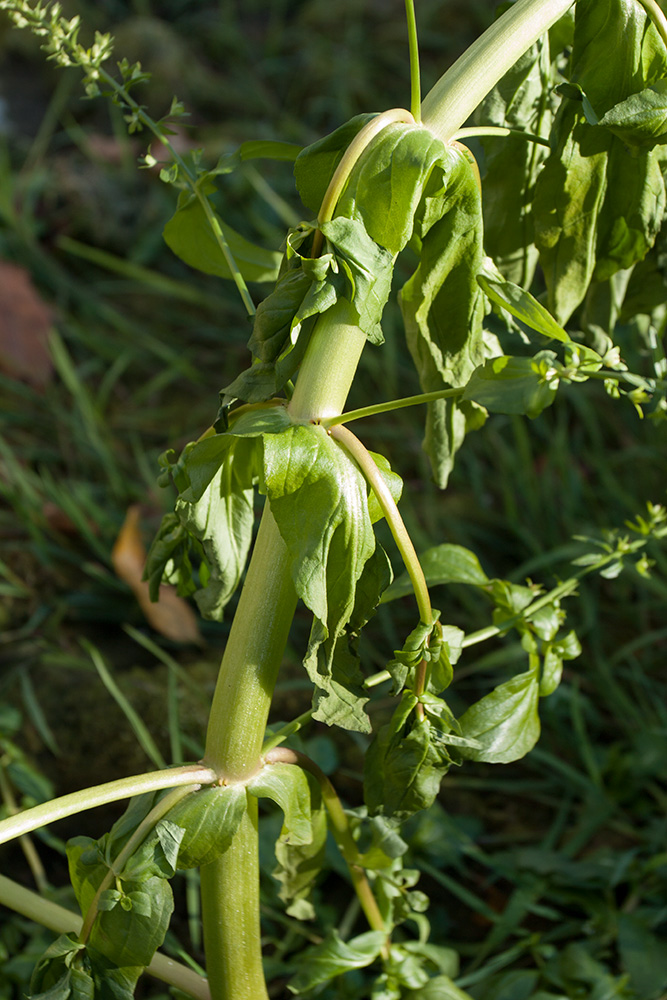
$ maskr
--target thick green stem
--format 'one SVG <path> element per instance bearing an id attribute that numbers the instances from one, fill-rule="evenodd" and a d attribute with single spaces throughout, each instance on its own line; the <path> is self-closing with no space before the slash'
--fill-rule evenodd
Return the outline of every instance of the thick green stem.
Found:
<path id="1" fill-rule="evenodd" d="M 518 1 L 484 32 L 437 82 L 422 103 L 422 124 L 445 142 L 449 142 L 489 92 L 526 50 L 560 18 L 572 5 L 573 0 L 516 0 Z"/>
<path id="2" fill-rule="evenodd" d="M 291 576 L 291 561 L 267 503 L 225 651 L 211 709 L 204 762 L 231 780 L 246 780 L 258 769 L 273 690 L 297 600 Z M 202 909 L 208 975 L 214 1000 L 264 1000 L 267 996 L 262 967 L 259 913 L 259 880 L 256 805 L 250 800 L 247 813 L 228 850 L 219 860 L 201 869 Z M 288 409 L 294 421 L 306 421 L 341 413 L 366 339 L 356 326 L 354 309 L 342 301 L 317 320 Z"/>

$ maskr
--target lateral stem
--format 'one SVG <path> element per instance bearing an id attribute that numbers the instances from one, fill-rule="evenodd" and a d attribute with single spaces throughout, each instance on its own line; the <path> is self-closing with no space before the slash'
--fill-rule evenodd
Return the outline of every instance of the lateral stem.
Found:
<path id="1" fill-rule="evenodd" d="M 345 151 L 332 177 L 324 196 L 318 215 L 318 224 L 321 225 L 331 220 L 338 201 L 356 163 L 370 142 L 388 125 L 399 122 L 411 125 L 417 124 L 411 112 L 401 108 L 394 108 L 379 114 L 365 125 L 355 137 Z M 321 252 L 323 237 L 322 231 L 318 229 L 314 234 L 311 257 L 318 257 Z"/>
<path id="2" fill-rule="evenodd" d="M 321 420 L 322 425 L 327 429 L 363 418 L 415 405 L 426 404 L 440 399 L 455 398 L 463 394 L 463 388 L 450 388 L 442 390 L 435 391 L 389 401 L 350 411 Z"/>
<path id="3" fill-rule="evenodd" d="M 330 428 L 330 435 L 345 448 L 357 463 L 376 496 L 390 529 L 411 581 L 417 602 L 421 622 L 426 625 L 431 625 L 433 616 L 429 593 L 424 574 L 415 549 L 395 502 L 374 461 L 361 441 L 346 427 L 338 424 Z"/>
<path id="4" fill-rule="evenodd" d="M 264 756 L 267 764 L 286 763 L 299 766 L 313 775 L 319 783 L 323 801 L 329 817 L 330 827 L 335 840 L 348 867 L 355 892 L 371 929 L 381 931 L 387 935 L 386 927 L 364 869 L 360 862 L 360 854 L 351 832 L 348 820 L 342 805 L 333 785 L 318 765 L 303 753 L 282 747 L 276 747 Z M 389 940 L 383 948 L 383 958 L 389 958 Z"/>
<path id="5" fill-rule="evenodd" d="M 181 766 L 120 779 L 62 796 L 0 821 L 0 844 L 4 843 L 63 818 L 92 808 L 152 791 L 197 783 L 201 785 L 214 783 L 218 776 L 214 770 L 199 764 L 188 764 Z"/>

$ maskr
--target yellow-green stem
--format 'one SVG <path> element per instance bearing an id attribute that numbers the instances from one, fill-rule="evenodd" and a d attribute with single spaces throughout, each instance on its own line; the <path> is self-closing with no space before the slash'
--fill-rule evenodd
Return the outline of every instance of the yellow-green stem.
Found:
<path id="1" fill-rule="evenodd" d="M 354 459 L 373 490 L 389 526 L 412 584 L 422 624 L 431 625 L 433 615 L 429 593 L 424 574 L 415 549 L 395 502 L 373 459 L 363 444 L 348 428 L 340 424 L 331 428 L 330 435 L 341 443 Z"/>
<path id="2" fill-rule="evenodd" d="M 329 820 L 329 826 L 349 870 L 352 883 L 365 916 L 371 929 L 386 932 L 385 924 L 364 869 L 360 863 L 360 855 L 350 829 L 346 814 L 333 785 L 318 765 L 303 753 L 287 748 L 277 747 L 264 756 L 267 763 L 287 763 L 299 766 L 313 774 L 318 782 Z M 389 942 L 382 951 L 385 957 L 389 957 Z"/>

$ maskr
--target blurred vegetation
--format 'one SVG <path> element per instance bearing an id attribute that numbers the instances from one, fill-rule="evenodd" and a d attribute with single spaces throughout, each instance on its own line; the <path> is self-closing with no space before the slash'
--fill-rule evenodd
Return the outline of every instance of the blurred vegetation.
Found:
<path id="1" fill-rule="evenodd" d="M 174 496 L 156 487 L 158 454 L 198 436 L 216 417 L 218 389 L 244 366 L 248 322 L 232 288 L 185 268 L 164 246 L 160 232 L 173 211 L 173 195 L 152 171 L 136 169 L 143 137 L 128 136 L 119 111 L 106 102 L 82 100 L 78 71 L 61 71 L 46 63 L 36 41 L 0 23 L 0 737 L 5 809 L 144 769 L 155 750 L 168 760 L 195 759 L 201 752 L 206 711 L 227 626 L 203 623 L 200 647 L 169 642 L 150 629 L 130 588 L 114 573 L 111 552 L 130 505 L 138 504 L 146 543 Z M 432 902 L 433 941 L 454 946 L 462 956 L 460 985 L 480 1000 L 538 1000 L 540 989 L 571 998 L 656 1000 L 667 995 L 667 551 L 652 551 L 654 573 L 585 581 L 567 609 L 585 650 L 543 709 L 543 740 L 525 760 L 501 769 L 465 768 L 445 779 L 438 807 L 410 828 L 411 859 Z M 402 0 L 286 0 L 231 2 L 108 0 L 64 4 L 92 27 L 115 34 L 117 51 L 154 74 L 141 97 L 158 118 L 177 94 L 192 115 L 174 140 L 185 148 L 201 145 L 211 162 L 247 138 L 275 138 L 306 144 L 355 114 L 405 104 L 410 93 Z M 404 515 L 419 549 L 445 540 L 473 548 L 488 574 L 554 585 L 580 550 L 573 535 L 599 536 L 665 499 L 667 444 L 633 409 L 611 402 L 596 384 L 570 391 L 535 422 L 499 416 L 467 440 L 446 495 L 436 491 L 420 446 L 422 414 L 406 410 L 367 422 L 362 432 L 369 447 L 384 451 L 405 479 Z M 233 226 L 270 247 L 279 247 L 286 223 L 301 217 L 288 166 L 273 165 L 262 177 L 250 164 L 219 182 L 220 212 Z M 418 7 L 425 90 L 491 19 L 493 4 L 479 0 L 421 0 Z M 386 317 L 386 347 L 368 349 L 351 405 L 419 391 L 395 310 Z M 4 913 L 0 931 L 0 998 L 20 997 L 48 934 Z M 264 887 L 268 962 L 278 978 L 286 976 L 295 947 L 320 931 L 281 916 L 268 846 Z M 363 739 L 355 746 L 314 725 L 305 738 L 308 751 L 329 772 L 338 768 L 340 791 L 351 806 L 357 805 Z M 309 706 L 309 688 L 298 662 L 309 625 L 298 616 L 277 694 L 275 719 L 290 719 Z M 61 839 L 77 832 L 100 835 L 118 811 L 103 809 L 34 839 L 54 886 L 66 880 Z M 382 609 L 365 653 L 372 669 L 381 669 L 414 614 L 408 600 Z M 466 697 L 483 672 L 503 673 L 520 653 L 506 641 L 464 660 L 457 688 Z M 486 622 L 476 597 L 452 586 L 433 598 L 447 620 L 469 630 Z M 194 885 L 182 885 L 183 913 L 168 947 L 202 958 Z M 316 890 L 320 923 L 351 927 L 358 917 L 333 881 Z M 2 867 L 29 884 L 46 877 L 15 845 L 2 851 Z M 363 980 L 351 974 L 322 996 L 363 996 Z M 267 846 L 278 820 L 266 818 Z M 158 985 L 141 981 L 147 995 L 159 995 Z M 347 876 L 332 852 L 331 863 L 343 881 Z"/>

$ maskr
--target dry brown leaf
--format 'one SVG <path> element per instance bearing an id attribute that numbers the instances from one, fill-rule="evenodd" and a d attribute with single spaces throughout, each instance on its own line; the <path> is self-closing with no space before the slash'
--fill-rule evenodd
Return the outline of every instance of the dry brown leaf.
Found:
<path id="1" fill-rule="evenodd" d="M 25 380 L 38 388 L 44 388 L 52 377 L 53 366 L 48 347 L 48 334 L 52 324 L 53 316 L 51 309 L 44 303 L 32 283 L 30 275 L 24 268 L 0 260 L 0 369 L 14 378 Z"/>
<path id="2" fill-rule="evenodd" d="M 139 526 L 140 511 L 136 504 L 128 508 L 125 521 L 116 540 L 111 556 L 114 569 L 119 577 L 130 586 L 149 624 L 158 632 L 172 641 L 191 644 L 203 644 L 196 616 L 189 604 L 178 595 L 173 587 L 161 584 L 158 603 L 150 600 L 148 583 L 142 579 L 146 558 L 146 551 L 141 538 Z"/>

